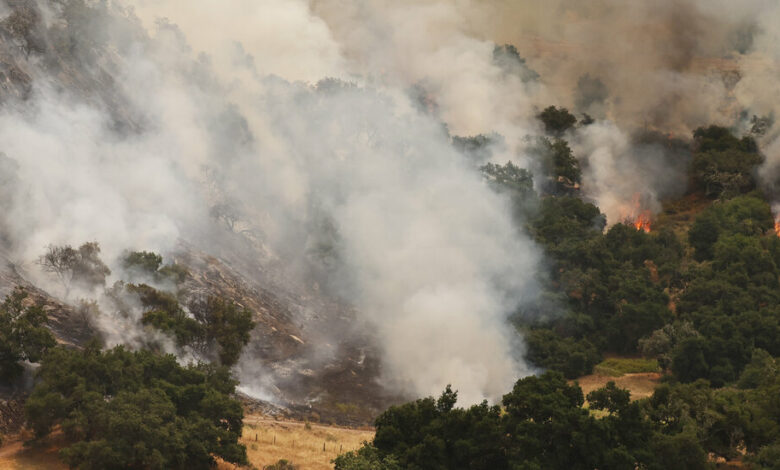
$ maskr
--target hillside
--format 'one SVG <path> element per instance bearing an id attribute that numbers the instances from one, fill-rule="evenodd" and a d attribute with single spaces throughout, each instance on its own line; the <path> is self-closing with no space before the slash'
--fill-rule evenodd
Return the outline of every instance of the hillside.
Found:
<path id="1" fill-rule="evenodd" d="M 709 469 L 726 463 L 758 470 L 776 469 L 780 454 L 780 141 L 778 90 L 780 7 L 769 1 L 747 0 L 739 5 L 694 0 L 509 2 L 286 0 L 0 0 L 0 467 L 96 470 L 245 468 L 366 470 Z"/>

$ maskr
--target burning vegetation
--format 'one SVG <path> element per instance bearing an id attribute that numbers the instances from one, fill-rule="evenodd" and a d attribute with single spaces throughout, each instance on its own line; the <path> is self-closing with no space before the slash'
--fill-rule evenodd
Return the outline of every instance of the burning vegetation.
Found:
<path id="1" fill-rule="evenodd" d="M 643 231 L 647 233 L 651 231 L 651 225 L 652 211 L 648 209 L 644 208 L 643 199 L 641 193 L 635 193 L 632 199 L 631 205 L 627 208 L 621 211 L 622 215 L 622 220 L 624 224 L 632 226 L 639 231 Z"/>

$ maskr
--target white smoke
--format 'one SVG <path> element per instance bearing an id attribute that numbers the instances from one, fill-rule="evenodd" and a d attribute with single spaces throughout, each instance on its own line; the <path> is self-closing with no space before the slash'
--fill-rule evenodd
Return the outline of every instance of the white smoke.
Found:
<path id="1" fill-rule="evenodd" d="M 240 214 L 240 226 L 264 252 L 297 272 L 306 258 L 321 256 L 328 288 L 353 303 L 381 340 L 386 385 L 412 394 L 435 394 L 451 381 L 467 402 L 497 396 L 526 371 L 504 319 L 524 294 L 539 260 L 534 245 L 511 227 L 507 202 L 489 190 L 475 171 L 451 148 L 446 130 L 458 135 L 497 132 L 507 140 L 496 160 L 524 160 L 516 153 L 525 136 L 539 131 L 534 116 L 548 104 L 573 106 L 576 80 L 586 72 L 606 83 L 605 119 L 570 135 L 575 154 L 585 162 L 583 192 L 594 198 L 613 224 L 638 191 L 653 211 L 670 186 L 679 186 L 680 168 L 670 166 L 663 146 L 637 147 L 630 136 L 641 126 L 684 133 L 712 122 L 729 125 L 744 108 L 763 113 L 774 111 L 776 83 L 763 62 L 776 63 L 776 5 L 756 0 L 736 8 L 732 2 L 672 1 L 630 6 L 620 0 L 588 4 L 567 0 L 546 3 L 503 1 L 493 2 L 286 0 L 132 0 L 106 3 L 110 15 L 81 29 L 73 47 L 85 55 L 82 72 L 65 67 L 53 78 L 48 64 L 29 60 L 34 82 L 30 98 L 22 103 L 6 102 L 0 109 L 0 150 L 16 164 L 2 164 L 19 188 L 6 216 L 18 259 L 31 264 L 47 245 L 98 240 L 108 261 L 128 248 L 169 252 L 180 238 L 205 249 L 228 249 L 208 211 L 216 203 L 228 204 Z M 494 63 L 493 46 L 513 42 L 543 78 L 528 83 Z M 743 31 L 762 12 L 750 52 L 734 60 L 733 34 Z M 742 78 L 733 88 L 721 75 L 723 65 L 739 65 Z M 57 29 L 61 12 L 49 7 L 44 16 L 48 26 Z M 408 94 L 415 87 L 431 105 L 424 112 Z M 107 43 L 95 60 L 91 40 Z M 314 85 L 327 76 L 355 82 L 351 87 L 335 80 Z"/>
<path id="2" fill-rule="evenodd" d="M 126 248 L 169 252 L 180 238 L 205 244 L 218 242 L 209 210 L 214 201 L 225 200 L 241 209 L 244 224 L 262 234 L 262 243 L 276 256 L 296 264 L 313 243 L 312 223 L 328 219 L 336 257 L 329 281 L 337 292 L 354 304 L 381 342 L 384 384 L 393 390 L 418 395 L 437 393 L 451 382 L 467 403 L 500 396 L 520 375 L 528 374 L 505 318 L 516 305 L 534 271 L 538 255 L 532 243 L 517 233 L 510 221 L 508 202 L 492 192 L 452 146 L 438 119 L 420 113 L 406 94 L 411 83 L 393 79 L 375 88 L 359 77 L 355 86 L 333 81 L 314 87 L 311 83 L 327 75 L 353 76 L 327 28 L 300 2 L 242 2 L 246 9 L 226 7 L 220 2 L 177 3 L 138 3 L 135 9 L 147 19 L 166 14 L 168 21 L 144 22 L 151 32 L 144 33 L 137 22 L 114 11 L 117 33 L 109 37 L 103 72 L 111 74 L 109 104 L 57 86 L 44 67 L 33 67 L 33 89 L 29 100 L 0 109 L 0 150 L 17 163 L 22 195 L 11 208 L 17 257 L 31 264 L 49 243 L 77 245 L 86 240 L 100 241 L 105 260 L 115 260 Z M 142 333 L 116 318 L 104 327 L 113 343 L 124 334 L 127 343 L 136 343 Z M 492 45 L 482 42 L 467 45 L 477 63 L 491 73 Z M 472 84 L 476 101 L 498 102 L 487 76 Z M 474 130 L 487 130 L 490 111 L 486 109 Z M 117 129 L 117 116 L 132 126 Z M 462 88 L 449 91 L 450 100 L 466 90 Z M 210 21 L 210 29 L 187 28 Z"/>

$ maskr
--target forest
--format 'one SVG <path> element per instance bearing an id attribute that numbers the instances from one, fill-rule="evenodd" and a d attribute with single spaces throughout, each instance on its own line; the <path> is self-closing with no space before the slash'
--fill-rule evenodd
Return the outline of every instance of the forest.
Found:
<path id="1" fill-rule="evenodd" d="M 547 373 L 518 380 L 498 405 L 481 404 L 466 408 L 456 408 L 457 392 L 447 388 L 438 399 L 428 398 L 389 408 L 376 421 L 377 437 L 362 449 L 336 459 L 336 469 L 594 469 L 703 469 L 739 457 L 752 468 L 776 469 L 780 458 L 780 378 L 778 372 L 780 348 L 780 237 L 767 200 L 754 179 L 755 167 L 764 160 L 752 136 L 735 137 L 729 129 L 713 126 L 696 129 L 688 143 L 650 134 L 637 137 L 661 141 L 665 145 L 684 145 L 690 153 L 690 189 L 678 200 L 667 201 L 664 212 L 643 222 L 632 217 L 607 228 L 599 208 L 580 197 L 572 187 L 579 182 L 580 168 L 562 134 L 578 122 L 566 109 L 550 107 L 539 115 L 549 136 L 539 138 L 539 155 L 545 172 L 535 175 L 512 164 L 485 164 L 479 168 L 496 191 L 507 192 L 514 200 L 519 227 L 540 243 L 553 261 L 540 278 L 541 291 L 535 301 L 515 312 L 513 324 L 527 341 L 527 358 Z M 584 396 L 575 379 L 592 372 L 605 356 L 639 357 L 655 360 L 663 373 L 663 382 L 649 398 L 631 402 L 629 392 L 611 383 Z M 473 158 L 487 139 L 481 136 L 455 142 Z M 694 200 L 701 200 L 694 217 L 675 217 Z M 535 192 L 533 177 L 550 183 Z"/>

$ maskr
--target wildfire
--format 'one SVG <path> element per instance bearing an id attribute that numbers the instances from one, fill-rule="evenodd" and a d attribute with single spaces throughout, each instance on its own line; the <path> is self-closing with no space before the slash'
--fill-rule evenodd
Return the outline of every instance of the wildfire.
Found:
<path id="1" fill-rule="evenodd" d="M 780 237 L 780 217 L 778 217 L 775 221 L 774 228 L 775 232 L 778 237 Z"/>
<path id="2" fill-rule="evenodd" d="M 635 193 L 633 196 L 631 206 L 624 209 L 622 217 L 625 224 L 633 226 L 638 231 L 651 232 L 651 211 L 642 209 L 641 197 L 640 193 Z"/>
<path id="3" fill-rule="evenodd" d="M 637 230 L 641 230 L 645 232 L 651 232 L 650 211 L 642 211 L 634 220 L 632 224 Z M 779 226 L 776 224 L 776 228 Z"/>

